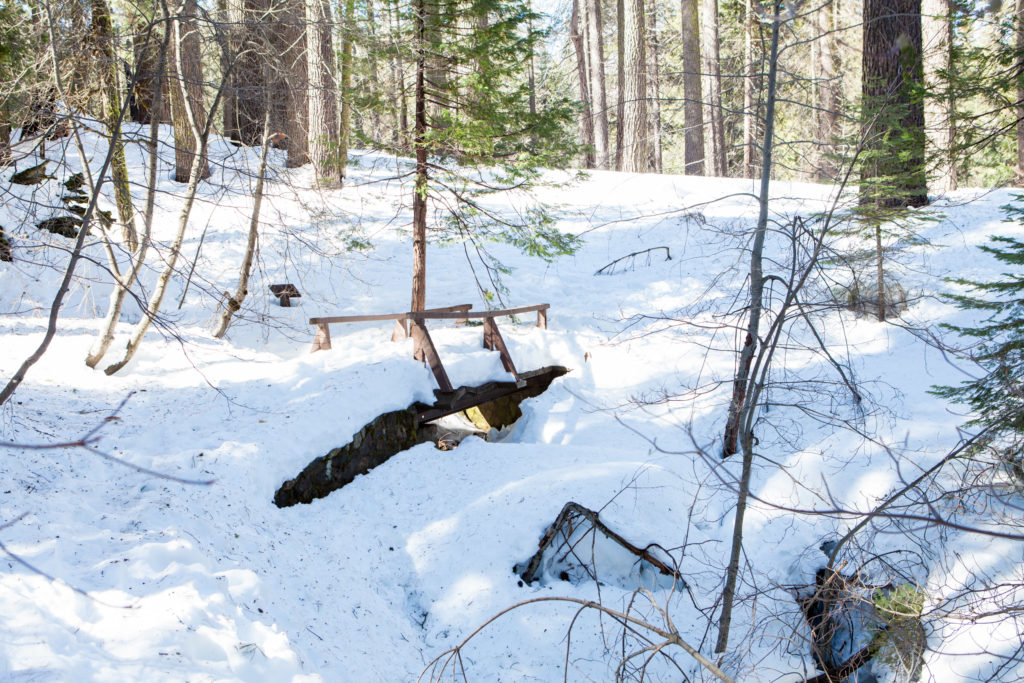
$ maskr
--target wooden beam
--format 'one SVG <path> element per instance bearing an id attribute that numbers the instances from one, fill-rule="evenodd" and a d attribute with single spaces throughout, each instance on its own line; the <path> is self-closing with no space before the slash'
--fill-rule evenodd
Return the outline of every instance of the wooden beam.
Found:
<path id="1" fill-rule="evenodd" d="M 483 334 L 483 346 L 489 350 L 498 350 L 504 369 L 512 375 L 518 383 L 520 379 L 514 365 L 512 359 L 493 317 L 489 317 L 484 319 Z"/>
<path id="2" fill-rule="evenodd" d="M 312 325 L 342 323 L 373 322 L 404 319 L 417 320 L 454 320 L 485 319 L 489 317 L 500 317 L 550 309 L 550 304 L 540 304 L 509 309 L 501 309 L 489 311 L 437 311 L 429 310 L 417 312 L 352 316 L 336 316 L 311 318 L 309 322 Z"/>
<path id="3" fill-rule="evenodd" d="M 395 320 L 393 332 L 391 339 L 392 342 L 401 341 L 406 339 L 409 337 L 408 326 L 408 321 L 405 319 Z"/>
<path id="4" fill-rule="evenodd" d="M 311 353 L 320 350 L 329 350 L 332 348 L 329 327 L 328 323 L 319 323 L 317 326 L 317 332 L 312 346 Z"/>
<path id="5" fill-rule="evenodd" d="M 537 310 L 537 327 L 546 331 L 547 327 L 547 307 Z"/>
<path id="6" fill-rule="evenodd" d="M 411 332 L 414 343 L 414 359 L 425 361 L 433 373 L 441 392 L 452 392 L 453 388 L 443 366 L 423 320 L 413 320 Z"/>

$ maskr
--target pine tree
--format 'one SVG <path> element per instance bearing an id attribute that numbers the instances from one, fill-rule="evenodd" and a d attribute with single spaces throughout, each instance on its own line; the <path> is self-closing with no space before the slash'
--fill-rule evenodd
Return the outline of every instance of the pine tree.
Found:
<path id="1" fill-rule="evenodd" d="M 565 167 L 580 153 L 571 128 L 576 114 L 569 100 L 543 97 L 531 110 L 528 71 L 531 59 L 546 34 L 537 28 L 540 19 L 525 0 L 413 0 L 410 6 L 396 6 L 402 25 L 413 31 L 393 36 L 393 48 L 414 70 L 415 115 L 412 135 L 415 159 L 413 206 L 413 292 L 411 310 L 422 310 L 426 300 L 426 245 L 429 234 L 433 239 L 462 241 L 470 244 L 469 252 L 479 255 L 490 280 L 478 284 L 485 293 L 500 295 L 503 266 L 487 253 L 487 242 L 511 243 L 529 254 L 547 258 L 573 250 L 573 239 L 552 229 L 550 216 L 542 209 L 525 212 L 514 221 L 487 208 L 486 195 L 508 189 L 527 189 L 540 179 L 540 169 Z M 432 214 L 431 205 L 442 209 Z"/>
<path id="2" fill-rule="evenodd" d="M 979 341 L 970 356 L 985 371 L 983 376 L 962 382 L 959 386 L 935 386 L 932 393 L 971 406 L 976 416 L 966 424 L 987 431 L 985 443 L 998 448 L 1008 466 L 1018 479 L 1024 479 L 1024 243 L 1011 237 L 993 236 L 989 244 L 978 247 L 1010 268 L 1000 279 L 983 282 L 964 279 L 951 280 L 974 290 L 970 295 L 948 295 L 960 309 L 979 312 L 988 315 L 976 326 L 943 325 L 948 329 Z M 1024 223 L 1024 208 L 1011 205 L 1003 208 L 1016 222 Z"/>

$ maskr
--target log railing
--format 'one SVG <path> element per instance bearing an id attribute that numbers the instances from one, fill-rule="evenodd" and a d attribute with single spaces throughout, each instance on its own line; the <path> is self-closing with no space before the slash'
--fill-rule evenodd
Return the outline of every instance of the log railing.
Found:
<path id="1" fill-rule="evenodd" d="M 506 309 L 471 312 L 472 304 L 463 304 L 455 306 L 429 309 L 422 311 L 385 314 L 319 317 L 310 319 L 310 324 L 318 327 L 311 352 L 331 349 L 330 324 L 395 321 L 392 342 L 412 337 L 414 344 L 414 358 L 426 362 L 431 369 L 442 392 L 452 392 L 453 388 L 426 327 L 425 320 L 455 320 L 456 324 L 464 324 L 470 320 L 483 320 L 483 347 L 498 351 L 504 368 L 519 382 L 520 378 L 496 323 L 496 318 L 532 312 L 537 314 L 537 328 L 546 329 L 549 304 L 543 304 Z"/>

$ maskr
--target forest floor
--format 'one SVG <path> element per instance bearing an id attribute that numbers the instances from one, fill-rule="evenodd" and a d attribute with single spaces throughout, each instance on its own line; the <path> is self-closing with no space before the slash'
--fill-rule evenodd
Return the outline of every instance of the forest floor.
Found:
<path id="1" fill-rule="evenodd" d="M 309 170 L 285 171 L 282 152 L 274 151 L 251 295 L 223 341 L 209 335 L 223 290 L 234 289 L 250 217 L 253 151 L 213 144 L 214 176 L 203 184 L 161 318 L 132 362 L 112 378 L 85 366 L 112 288 L 99 241 L 89 244 L 51 347 L 0 414 L 0 441 L 20 445 L 70 442 L 98 427 L 95 450 L 141 467 L 209 485 L 184 484 L 138 472 L 82 448 L 29 449 L 5 446 L 0 465 L 0 658 L 0 680 L 240 680 L 411 681 L 500 610 L 541 596 L 596 600 L 664 627 L 666 613 L 683 638 L 712 657 L 716 611 L 731 539 L 739 458 L 718 458 L 745 297 L 747 243 L 757 212 L 753 181 L 595 172 L 534 193 L 553 207 L 559 229 L 582 237 L 578 253 L 548 263 L 497 243 L 489 248 L 513 271 L 505 277 L 509 306 L 551 303 L 547 332 L 525 320 L 501 329 L 520 370 L 563 364 L 572 371 L 523 407 L 524 415 L 499 443 L 468 438 L 455 451 L 417 445 L 313 504 L 278 509 L 272 501 L 278 486 L 382 413 L 434 398 L 432 373 L 411 357 L 411 341 L 389 343 L 390 324 L 333 326 L 333 350 L 311 354 L 311 316 L 400 312 L 408 308 L 411 258 L 409 181 L 393 179 L 409 162 L 378 154 L 357 154 L 344 190 L 313 190 Z M 963 411 L 927 393 L 932 385 L 957 383 L 975 369 L 925 343 L 940 323 L 966 320 L 938 295 L 954 288 L 944 277 L 992 277 L 996 262 L 977 248 L 993 233 L 1021 236 L 1022 226 L 1001 222 L 1012 191 L 961 190 L 920 211 L 914 241 L 891 242 L 889 269 L 912 297 L 899 319 L 881 323 L 840 308 L 815 308 L 816 329 L 865 397 L 859 407 L 805 328 L 793 327 L 791 348 L 777 357 L 769 397 L 775 406 L 760 416 L 752 490 L 760 500 L 747 512 L 744 574 L 724 670 L 737 680 L 798 681 L 815 671 L 794 588 L 813 583 L 822 543 L 840 536 L 858 519 L 806 512 L 841 507 L 866 510 L 939 459 L 959 441 Z M 980 576 L 1019 578 L 1024 556 L 1019 541 L 886 524 L 851 544 L 847 566 L 878 582 L 913 582 L 927 595 L 928 675 L 937 680 L 985 680 L 1021 643 L 1013 621 L 991 618 L 948 629 L 941 606 Z M 612 618 L 552 600 L 520 606 L 488 625 L 469 641 L 457 666 L 476 681 L 612 680 L 623 656 L 644 645 Z M 71 241 L 32 227 L 59 210 L 62 181 L 81 167 L 71 149 L 42 186 L 10 186 L 11 168 L 0 172 L 0 221 L 14 244 L 14 263 L 0 263 L 0 371 L 6 380 L 39 342 Z M 658 544 L 678 563 L 687 588 L 649 584 L 637 568 L 600 555 L 597 581 L 569 582 L 552 575 L 525 586 L 512 568 L 533 555 L 545 531 L 568 500 L 599 511 L 603 522 L 636 545 Z M 437 324 L 431 330 L 454 386 L 508 379 L 496 354 L 480 348 L 480 329 Z M 432 244 L 428 256 L 428 307 L 481 301 L 463 244 Z M 819 214 L 837 197 L 831 185 L 772 183 L 772 219 Z M 165 147 L 154 232 L 162 255 L 175 231 L 182 189 L 169 180 L 171 152 Z M 698 662 L 671 646 L 646 671 L 653 680 L 707 679 Z M 821 303 L 850 283 L 849 269 L 831 261 L 809 298 Z M 768 237 L 769 271 L 784 271 L 790 247 L 779 230 Z M 115 361 L 140 310 L 130 302 L 105 364 Z M 267 286 L 293 282 L 303 295 L 290 309 L 278 307 Z M 129 151 L 137 206 L 143 204 L 144 157 L 134 145 Z M 534 200 L 520 195 L 490 198 L 491 205 L 512 215 Z M 848 253 L 873 246 L 851 237 L 834 241 Z M 154 258 L 142 284 L 150 292 L 160 263 Z M 659 248 L 597 272 L 622 256 Z M 61 159 L 61 143 L 50 143 L 48 158 Z M 622 669 L 636 677 L 642 658 Z"/>

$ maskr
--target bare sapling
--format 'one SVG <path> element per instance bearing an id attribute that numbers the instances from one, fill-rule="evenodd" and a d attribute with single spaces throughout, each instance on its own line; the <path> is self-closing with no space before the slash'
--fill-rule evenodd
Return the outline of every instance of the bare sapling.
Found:
<path id="1" fill-rule="evenodd" d="M 257 245 L 260 215 L 267 164 L 268 154 L 272 137 L 270 133 L 270 109 L 268 108 L 264 120 L 260 158 L 254 192 L 254 203 L 250 220 L 247 244 L 240 269 L 238 282 L 234 296 L 225 291 L 225 300 L 213 334 L 214 338 L 223 338 L 233 316 L 241 307 L 248 293 L 248 286 Z"/>

